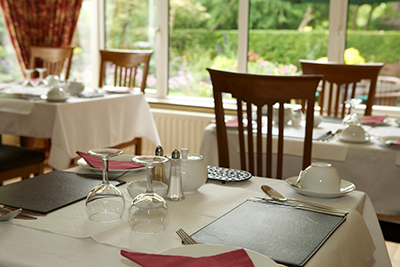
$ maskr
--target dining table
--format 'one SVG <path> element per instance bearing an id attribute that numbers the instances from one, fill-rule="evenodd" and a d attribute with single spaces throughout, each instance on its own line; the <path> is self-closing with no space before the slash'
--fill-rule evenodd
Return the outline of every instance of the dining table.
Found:
<path id="1" fill-rule="evenodd" d="M 161 143 L 156 125 L 148 104 L 142 92 L 124 91 L 124 93 L 108 93 L 105 89 L 86 87 L 81 94 L 69 98 L 61 102 L 47 101 L 46 96 L 50 86 L 25 87 L 18 83 L 0 83 L 0 134 L 8 134 L 26 137 L 45 138 L 51 139 L 51 143 L 48 163 L 53 169 L 62 170 L 70 166 L 71 160 L 78 157 L 75 151 L 87 151 L 94 148 L 110 147 L 127 142 L 136 137 L 144 137 L 156 145 Z"/>
<path id="2" fill-rule="evenodd" d="M 356 190 L 338 198 L 312 198 L 297 193 L 282 180 L 254 176 L 248 179 L 236 182 L 223 182 L 216 180 L 210 180 L 194 192 L 185 192 L 185 199 L 181 201 L 168 201 L 169 224 L 163 232 L 152 234 L 142 234 L 134 232 L 129 225 L 127 216 L 132 200 L 127 191 L 128 182 L 146 179 L 146 171 L 141 168 L 125 172 L 117 179 L 127 182 L 119 186 L 125 198 L 125 213 L 120 221 L 109 223 L 92 222 L 87 217 L 84 199 L 51 212 L 44 216 L 38 216 L 36 220 L 14 219 L 0 223 L 0 244 L 3 249 L 0 252 L 0 266 L 30 266 L 139 266 L 121 255 L 122 250 L 156 254 L 174 248 L 184 247 L 176 232 L 180 228 L 191 234 L 221 217 L 249 198 L 266 196 L 260 189 L 260 185 L 268 185 L 287 197 L 312 201 L 349 211 L 344 222 L 335 230 L 305 265 L 306 267 L 319 266 L 368 266 L 385 267 L 391 264 L 375 211 L 368 195 L 364 192 Z M 93 172 L 82 165 L 65 170 L 66 173 L 97 174 L 100 183 L 101 172 Z M 298 242 L 300 237 L 291 236 L 289 241 Z M 264 240 L 271 246 L 278 245 L 272 240 Z M 248 225 L 249 229 L 255 225 Z"/>
<path id="3" fill-rule="evenodd" d="M 387 117 L 379 123 L 362 123 L 361 125 L 369 136 L 365 141 L 356 143 L 345 141 L 341 135 L 341 131 L 347 127 L 340 118 L 321 117 L 323 121 L 313 129 L 312 156 L 312 162 L 326 162 L 331 164 L 339 173 L 342 179 L 353 183 L 357 189 L 366 193 L 370 198 L 377 213 L 387 215 L 400 215 L 400 196 L 399 192 L 400 184 L 400 145 L 393 144 L 400 139 L 399 119 Z M 290 121 L 284 128 L 283 180 L 296 178 L 302 169 L 302 161 L 304 130 L 304 121 L 298 126 L 291 126 Z M 199 150 L 199 154 L 203 156 L 205 163 L 212 166 L 219 166 L 218 157 L 216 125 L 212 123 L 205 128 Z M 236 127 L 228 127 L 228 142 L 230 162 L 230 168 L 241 169 L 239 154 L 238 136 Z M 277 136 L 273 136 L 273 153 L 276 153 Z M 323 141 L 320 137 L 325 136 L 328 132 L 332 134 L 328 140 Z M 273 126 L 273 131 L 277 131 L 277 127 Z M 392 139 L 392 143 L 384 142 Z"/>

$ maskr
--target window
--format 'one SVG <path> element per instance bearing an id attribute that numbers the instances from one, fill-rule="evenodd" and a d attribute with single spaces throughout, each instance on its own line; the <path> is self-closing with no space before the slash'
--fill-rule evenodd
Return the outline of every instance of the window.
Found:
<path id="1" fill-rule="evenodd" d="M 75 48 L 70 78 L 97 85 L 98 48 L 151 49 L 155 51 L 152 57 L 147 87 L 155 90 L 149 92 L 160 98 L 169 98 L 196 97 L 196 101 L 202 98 L 208 101 L 212 95 L 211 87 L 207 67 L 253 73 L 257 73 L 288 74 L 301 70 L 298 59 L 316 59 L 327 57 L 332 61 L 342 61 L 345 48 L 355 48 L 366 61 L 383 61 L 387 64 L 382 75 L 400 77 L 400 40 L 397 36 L 400 23 L 400 2 L 384 2 L 379 4 L 354 6 L 347 0 L 325 1 L 328 3 L 288 0 L 162 0 L 84 0 L 73 42 Z M 22 76 L 18 67 L 7 67 L 15 63 L 8 59 L 0 61 L 0 66 L 3 80 Z M 13 58 L 12 46 L 6 44 L 6 39 L 2 36 L 3 48 L 0 52 L 0 58 L 4 59 L 8 53 Z M 0 26 L 0 33 L 4 31 L 4 26 Z"/>

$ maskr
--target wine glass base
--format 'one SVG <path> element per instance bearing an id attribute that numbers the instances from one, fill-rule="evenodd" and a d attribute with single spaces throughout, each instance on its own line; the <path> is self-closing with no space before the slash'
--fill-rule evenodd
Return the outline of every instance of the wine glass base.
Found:
<path id="1" fill-rule="evenodd" d="M 114 212 L 105 212 L 101 213 L 96 213 L 89 215 L 89 219 L 93 221 L 105 223 L 114 222 L 119 220 L 123 217 L 122 216 L 120 213 Z"/>
<path id="2" fill-rule="evenodd" d="M 160 223 L 142 222 L 141 223 L 137 223 L 131 226 L 131 227 L 135 232 L 143 234 L 153 234 L 158 233 L 166 229 L 166 225 Z"/>

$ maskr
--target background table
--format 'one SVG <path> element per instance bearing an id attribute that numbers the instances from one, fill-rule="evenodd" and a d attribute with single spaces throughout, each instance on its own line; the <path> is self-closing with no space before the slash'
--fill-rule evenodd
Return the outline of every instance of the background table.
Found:
<path id="1" fill-rule="evenodd" d="M 160 144 L 160 138 L 149 106 L 142 93 L 134 93 L 130 94 L 107 94 L 103 97 L 85 98 L 71 97 L 66 102 L 60 103 L 48 102 L 44 100 L 32 100 L 0 98 L 0 134 L 8 134 L 31 137 L 51 139 L 51 148 L 49 158 L 49 165 L 56 169 L 64 169 L 69 166 L 71 159 L 77 157 L 76 151 L 86 151 L 93 148 L 108 147 L 123 143 L 131 140 L 135 137 L 144 137 L 156 145 Z"/>
<path id="2" fill-rule="evenodd" d="M 201 187 L 198 192 L 187 194 L 185 201 L 175 202 L 168 202 L 169 208 L 170 222 L 166 231 L 153 235 L 133 233 L 125 219 L 114 224 L 97 224 L 87 220 L 83 200 L 49 214 L 35 221 L 29 220 L 14 220 L 0 224 L 0 246 L 7 249 L 0 250 L 0 266 L 105 266 L 138 266 L 119 255 L 121 249 L 155 253 L 170 248 L 183 245 L 174 231 L 181 227 L 190 233 L 194 232 L 225 213 L 251 196 L 265 196 L 260 189 L 260 185 L 267 184 L 276 189 L 286 196 L 310 200 L 309 198 L 298 194 L 291 189 L 281 180 L 253 177 L 247 181 L 222 185 L 218 183 L 207 184 Z M 359 191 L 354 191 L 344 197 L 333 199 L 312 199 L 321 203 L 350 210 L 347 220 L 339 227 L 307 264 L 306 267 L 319 266 L 358 266 L 372 255 L 365 265 L 381 267 L 391 266 L 389 258 L 375 212 L 367 195 Z M 126 181 L 145 178 L 145 171 L 133 171 L 121 178 Z M 127 193 L 126 184 L 120 187 L 126 198 L 127 210 L 131 200 Z M 81 167 L 76 167 L 69 171 L 80 171 Z M 373 247 L 377 248 L 372 254 Z"/>
<path id="3" fill-rule="evenodd" d="M 348 143 L 341 141 L 336 137 L 328 142 L 317 141 L 313 140 L 312 159 L 313 162 L 320 161 L 331 163 L 338 171 L 343 179 L 353 182 L 356 185 L 357 189 L 367 193 L 371 200 L 378 214 L 395 215 L 400 215 L 400 146 L 396 148 L 387 147 L 378 140 L 378 136 L 400 136 L 400 127 L 393 122 L 389 125 L 376 127 L 363 126 L 373 136 L 371 142 L 360 144 Z M 300 138 L 285 137 L 284 146 L 283 179 L 285 179 L 293 176 L 297 176 L 302 167 L 302 158 L 303 142 Z M 218 154 L 216 132 L 215 124 L 211 124 L 205 128 L 199 152 L 204 158 L 207 165 L 218 166 Z M 230 167 L 240 169 L 238 139 L 237 132 L 233 129 L 228 132 Z M 317 137 L 329 131 L 335 132 L 339 128 L 344 127 L 340 124 L 327 122 L 322 122 L 314 132 L 313 137 Z M 285 128 L 285 132 L 292 136 L 304 134 L 304 128 L 296 129 L 289 126 Z"/>

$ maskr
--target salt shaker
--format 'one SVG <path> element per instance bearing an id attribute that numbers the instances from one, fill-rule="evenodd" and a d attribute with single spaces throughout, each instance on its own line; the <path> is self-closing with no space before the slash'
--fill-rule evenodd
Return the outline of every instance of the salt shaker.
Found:
<path id="1" fill-rule="evenodd" d="M 154 181 L 159 181 L 165 183 L 164 176 L 164 164 L 159 164 L 154 167 Z M 158 145 L 155 150 L 155 156 L 163 156 L 164 152 L 162 146 L 160 145 Z"/>
<path id="2" fill-rule="evenodd" d="M 175 201 L 179 201 L 184 199 L 183 189 L 182 182 L 181 163 L 180 154 L 179 150 L 175 149 L 171 154 L 170 163 L 170 172 L 168 192 L 166 198 L 168 200 Z"/>

